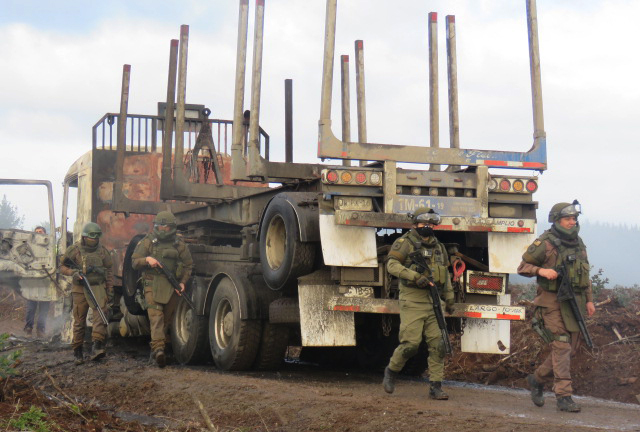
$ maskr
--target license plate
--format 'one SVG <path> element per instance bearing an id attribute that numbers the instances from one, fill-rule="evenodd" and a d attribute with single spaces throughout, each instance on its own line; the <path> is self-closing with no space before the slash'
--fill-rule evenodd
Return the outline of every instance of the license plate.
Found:
<path id="1" fill-rule="evenodd" d="M 372 199 L 369 197 L 335 197 L 335 209 L 338 210 L 361 211 L 371 211 L 373 207 L 372 204 Z"/>

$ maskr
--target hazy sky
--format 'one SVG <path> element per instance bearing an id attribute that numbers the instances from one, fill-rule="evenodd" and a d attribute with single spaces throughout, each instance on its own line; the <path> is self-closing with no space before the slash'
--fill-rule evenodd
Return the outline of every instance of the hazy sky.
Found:
<path id="1" fill-rule="evenodd" d="M 232 118 L 238 5 L 236 1 L 68 1 L 0 0 L 0 96 L 0 142 L 2 158 L 0 177 L 50 179 L 54 184 L 59 207 L 63 176 L 74 160 L 91 148 L 91 126 L 106 112 L 118 112 L 122 64 L 132 64 L 129 113 L 155 114 L 157 101 L 165 101 L 170 38 L 178 38 L 180 24 L 190 24 L 187 102 L 204 104 L 212 110 L 212 118 Z M 444 15 L 456 15 L 457 33 L 461 147 L 526 151 L 533 144 L 525 0 L 493 0 L 421 1 L 339 0 L 336 54 L 353 55 L 355 39 L 364 39 L 369 142 L 428 145 L 428 89 L 427 14 L 433 10 L 439 14 L 441 129 L 441 146 L 448 146 Z M 640 2 L 621 0 L 538 0 L 542 74 L 549 170 L 542 175 L 537 199 L 545 210 L 558 201 L 581 199 L 586 219 L 636 224 L 640 205 L 634 197 L 635 170 L 629 166 L 640 146 L 640 88 L 637 77 L 640 59 L 632 50 L 640 39 L 636 20 L 640 13 Z M 315 162 L 323 48 L 325 1 L 266 0 L 265 36 L 261 125 L 272 137 L 272 160 L 284 160 L 284 78 L 294 79 L 294 161 Z M 34 199 L 28 196 L 16 203 L 27 216 L 26 228 L 45 219 L 33 207 Z M 335 68 L 333 130 L 339 136 L 339 71 Z M 352 138 L 356 137 L 355 104 L 352 110 Z M 254 2 L 250 0 L 250 18 L 253 22 Z M 356 73 L 351 70 L 353 91 Z"/>

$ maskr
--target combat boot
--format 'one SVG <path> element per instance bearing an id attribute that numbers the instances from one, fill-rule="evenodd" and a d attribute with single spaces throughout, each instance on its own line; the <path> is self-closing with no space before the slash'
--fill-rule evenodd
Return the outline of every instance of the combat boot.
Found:
<path id="1" fill-rule="evenodd" d="M 442 390 L 441 383 L 442 382 L 436 381 L 435 382 L 431 382 L 429 393 L 430 398 L 438 400 L 448 400 L 449 398 L 448 394 Z"/>
<path id="2" fill-rule="evenodd" d="M 566 396 L 562 397 L 557 397 L 557 408 L 559 411 L 574 412 L 581 412 L 581 406 L 572 400 L 571 396 Z"/>
<path id="3" fill-rule="evenodd" d="M 44 330 L 38 329 L 36 331 L 36 337 L 39 339 L 44 339 L 46 338 L 46 334 L 45 334 Z"/>
<path id="4" fill-rule="evenodd" d="M 83 350 L 82 346 L 81 346 L 74 349 L 74 359 L 75 357 L 74 363 L 76 366 L 81 365 L 84 363 Z"/>
<path id="5" fill-rule="evenodd" d="M 155 360 L 157 365 L 161 368 L 164 368 L 166 365 L 166 359 L 165 354 L 163 349 L 158 349 L 153 352 L 153 356 Z"/>
<path id="6" fill-rule="evenodd" d="M 27 338 L 31 338 L 32 336 L 33 329 L 31 328 L 26 328 L 24 329 L 25 333 L 25 334 Z"/>
<path id="7" fill-rule="evenodd" d="M 536 380 L 534 374 L 529 374 L 526 379 L 530 387 L 530 393 L 532 402 L 538 407 L 542 407 L 545 403 L 543 393 L 543 385 Z"/>
<path id="8" fill-rule="evenodd" d="M 101 359 L 105 356 L 104 342 L 97 340 L 93 342 L 91 361 L 97 361 Z"/>
<path id="9" fill-rule="evenodd" d="M 386 367 L 384 371 L 383 387 L 384 387 L 385 392 L 390 394 L 394 392 L 395 388 L 395 381 L 398 375 L 398 372 L 393 371 L 388 367 Z"/>

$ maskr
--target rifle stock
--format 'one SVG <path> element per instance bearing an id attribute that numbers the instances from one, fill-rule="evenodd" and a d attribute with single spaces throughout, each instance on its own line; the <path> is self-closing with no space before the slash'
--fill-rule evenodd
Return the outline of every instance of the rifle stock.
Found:
<path id="1" fill-rule="evenodd" d="M 419 250 L 409 254 L 410 259 L 416 264 L 418 272 L 422 274 L 427 273 L 426 276 L 430 283 L 429 290 L 433 305 L 434 313 L 440 329 L 445 348 L 446 354 L 452 354 L 452 346 L 450 342 L 447 327 L 442 308 L 441 301 L 435 282 L 432 277 L 431 270 Z"/>

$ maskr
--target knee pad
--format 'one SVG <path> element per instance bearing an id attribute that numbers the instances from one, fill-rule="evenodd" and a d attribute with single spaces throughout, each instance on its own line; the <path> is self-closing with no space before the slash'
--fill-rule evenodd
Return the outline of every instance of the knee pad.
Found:
<path id="1" fill-rule="evenodd" d="M 414 356 L 418 351 L 418 346 L 409 344 L 405 345 L 402 351 L 402 354 L 403 358 L 408 359 Z"/>

